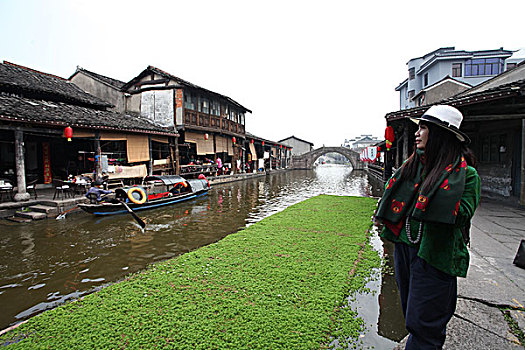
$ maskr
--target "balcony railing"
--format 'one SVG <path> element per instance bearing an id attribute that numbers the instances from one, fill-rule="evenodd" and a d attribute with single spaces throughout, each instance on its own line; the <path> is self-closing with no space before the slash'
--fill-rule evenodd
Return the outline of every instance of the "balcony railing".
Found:
<path id="1" fill-rule="evenodd" d="M 234 122 L 225 118 L 203 113 L 201 113 L 191 110 L 185 110 L 184 119 L 184 125 L 191 125 L 219 129 L 236 133 L 244 133 L 245 129 L 244 125 Z"/>

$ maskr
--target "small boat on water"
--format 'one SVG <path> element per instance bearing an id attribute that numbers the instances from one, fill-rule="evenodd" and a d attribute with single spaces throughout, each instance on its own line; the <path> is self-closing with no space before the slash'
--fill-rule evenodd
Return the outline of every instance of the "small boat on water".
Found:
<path id="1" fill-rule="evenodd" d="M 109 215 L 127 213 L 127 208 L 121 203 L 126 203 L 132 211 L 136 211 L 169 205 L 189 200 L 206 195 L 210 188 L 210 184 L 203 175 L 196 179 L 184 179 L 183 177 L 174 175 L 167 175 L 163 176 L 148 176 L 144 178 L 142 185 L 126 186 L 116 189 L 114 198 L 107 201 L 97 202 L 92 200 L 90 204 L 79 204 L 78 207 L 91 214 L 98 215 Z"/>

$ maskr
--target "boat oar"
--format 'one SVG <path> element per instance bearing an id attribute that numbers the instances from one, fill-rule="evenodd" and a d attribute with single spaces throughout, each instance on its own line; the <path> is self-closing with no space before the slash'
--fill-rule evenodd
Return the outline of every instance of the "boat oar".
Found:
<path id="1" fill-rule="evenodd" d="M 76 206 L 62 213 L 56 217 L 56 221 L 57 220 L 65 219 L 67 213 L 68 213 L 76 209 L 78 209 L 78 206 Z"/>
<path id="2" fill-rule="evenodd" d="M 123 201 L 119 201 L 133 217 L 142 228 L 143 229 L 144 229 L 146 225 L 144 221 Z"/>

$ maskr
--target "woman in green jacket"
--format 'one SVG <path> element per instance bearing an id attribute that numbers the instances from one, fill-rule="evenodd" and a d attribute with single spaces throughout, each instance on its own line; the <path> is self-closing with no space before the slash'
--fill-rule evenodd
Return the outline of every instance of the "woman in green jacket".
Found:
<path id="1" fill-rule="evenodd" d="M 469 264 L 468 242 L 470 223 L 480 199 L 480 179 L 474 167 L 474 158 L 467 146 L 470 140 L 459 128 L 463 117 L 460 111 L 448 105 L 431 106 L 420 118 L 411 119 L 420 125 L 416 133 L 414 152 L 386 184 L 384 194 L 379 203 L 375 218 L 375 222 L 384 224 L 381 236 L 395 243 L 394 255 L 396 278 L 409 337 L 405 349 L 441 349 L 445 340 L 446 325 L 455 311 L 457 295 L 457 277 L 466 277 Z"/>

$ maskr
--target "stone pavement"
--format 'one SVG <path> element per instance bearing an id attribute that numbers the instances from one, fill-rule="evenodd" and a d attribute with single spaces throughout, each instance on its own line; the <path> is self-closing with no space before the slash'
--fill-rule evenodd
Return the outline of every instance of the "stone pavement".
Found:
<path id="1" fill-rule="evenodd" d="M 483 198 L 472 221 L 470 254 L 471 258 L 467 278 L 458 278 L 458 302 L 456 311 L 447 328 L 447 338 L 443 349 L 523 349 L 518 340 L 512 333 L 500 307 L 508 306 L 521 309 L 511 311 L 510 315 L 518 324 L 521 331 L 525 333 L 525 305 L 525 270 L 514 265 L 513 261 L 519 247 L 521 240 L 525 239 L 525 209 L 507 206 L 497 201 Z M 395 349 L 404 349 L 404 342 L 401 342 Z"/>

